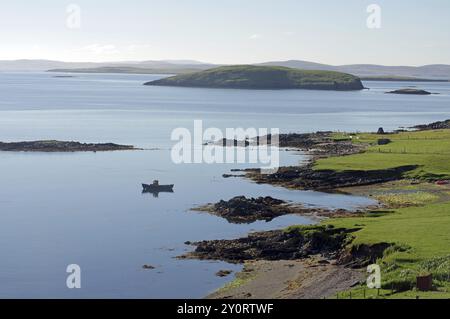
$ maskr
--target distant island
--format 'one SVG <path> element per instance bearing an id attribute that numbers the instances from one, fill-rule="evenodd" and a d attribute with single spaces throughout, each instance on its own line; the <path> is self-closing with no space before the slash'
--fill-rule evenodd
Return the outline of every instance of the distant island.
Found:
<path id="1" fill-rule="evenodd" d="M 15 152 L 94 152 L 109 151 L 132 150 L 137 149 L 133 146 L 127 145 L 122 145 L 111 143 L 96 144 L 92 143 L 83 143 L 71 141 L 70 142 L 64 141 L 46 140 L 48 141 L 37 141 L 15 142 L 8 143 L 0 142 L 0 151 Z"/>
<path id="2" fill-rule="evenodd" d="M 388 92 L 385 93 L 390 94 L 397 94 L 414 95 L 430 95 L 433 93 L 424 90 L 418 89 L 407 88 L 405 89 L 400 89 Z"/>
<path id="3" fill-rule="evenodd" d="M 297 89 L 330 90 L 347 91 L 364 89 L 363 85 L 358 77 L 349 74 L 332 71 L 302 70 L 285 67 L 269 66 L 238 65 L 240 66 L 227 66 L 215 68 L 203 71 L 180 75 L 170 77 L 145 83 L 145 85 L 154 86 L 165 86 L 188 87 L 211 88 L 250 89 Z"/>
<path id="4" fill-rule="evenodd" d="M 198 71 L 197 69 L 187 68 L 180 67 L 176 69 L 168 68 L 153 68 L 131 67 L 126 66 L 116 67 L 105 67 L 86 68 L 68 69 L 51 69 L 46 72 L 67 73 L 109 73 L 132 74 L 181 74 L 193 72 Z"/>
<path id="5" fill-rule="evenodd" d="M 445 79 L 432 79 L 420 78 L 412 77 L 392 76 L 364 76 L 359 78 L 364 81 L 382 81 L 403 82 L 449 82 L 449 80 Z"/>

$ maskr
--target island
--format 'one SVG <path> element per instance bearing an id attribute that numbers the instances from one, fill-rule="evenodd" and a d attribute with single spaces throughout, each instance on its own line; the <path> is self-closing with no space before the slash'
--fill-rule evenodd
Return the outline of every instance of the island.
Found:
<path id="1" fill-rule="evenodd" d="M 157 68 L 159 67 L 151 68 L 147 68 L 127 66 L 120 66 L 116 67 L 112 66 L 104 66 L 106 67 L 83 68 L 69 69 L 71 68 L 53 69 L 49 70 L 46 72 L 61 73 L 84 73 L 95 74 L 100 73 L 113 74 L 117 73 L 118 74 L 160 74 L 164 75 L 188 73 L 197 71 L 197 69 L 190 68 L 186 67 L 172 68 Z"/>
<path id="2" fill-rule="evenodd" d="M 349 74 L 331 71 L 302 70 L 284 67 L 272 66 L 262 66 L 240 65 L 238 66 L 226 66 L 193 73 L 178 75 L 145 83 L 144 85 L 155 86 L 164 86 L 187 87 L 210 88 L 245 89 L 273 90 L 282 89 L 300 89 L 345 91 L 360 90 L 364 89 L 362 82 L 358 77 Z"/>
<path id="3" fill-rule="evenodd" d="M 385 93 L 390 94 L 397 94 L 414 95 L 430 95 L 433 93 L 423 90 L 419 89 L 407 88 L 405 89 L 401 89 L 388 92 Z"/>
<path id="4" fill-rule="evenodd" d="M 132 150 L 136 150 L 135 146 L 127 145 L 122 145 L 111 143 L 96 144 L 92 143 L 83 143 L 71 141 L 62 141 L 49 140 L 45 141 L 35 141 L 13 142 L 8 143 L 0 142 L 0 151 L 15 152 L 94 152 L 111 151 Z"/>
<path id="5" fill-rule="evenodd" d="M 360 77 L 362 81 L 379 81 L 400 82 L 449 82 L 450 80 L 446 79 L 436 79 L 420 78 L 414 77 L 394 76 L 362 76 Z"/>

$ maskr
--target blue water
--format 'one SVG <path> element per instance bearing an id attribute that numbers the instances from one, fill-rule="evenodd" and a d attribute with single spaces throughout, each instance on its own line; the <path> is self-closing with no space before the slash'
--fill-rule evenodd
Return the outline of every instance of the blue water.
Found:
<path id="1" fill-rule="evenodd" d="M 203 296 L 224 284 L 229 278 L 219 278 L 214 275 L 220 269 L 240 270 L 239 266 L 216 262 L 178 260 L 173 258 L 191 249 L 183 242 L 207 239 L 232 238 L 244 235 L 250 231 L 280 228 L 292 224 L 310 224 L 311 220 L 297 216 L 284 216 L 269 223 L 259 222 L 248 225 L 234 225 L 214 216 L 190 211 L 192 207 L 239 195 L 254 196 L 269 196 L 310 205 L 337 208 L 356 208 L 372 202 L 366 198 L 315 192 L 292 191 L 267 185 L 258 185 L 239 178 L 224 179 L 220 176 L 233 168 L 245 168 L 252 165 L 215 164 L 175 165 L 170 159 L 171 133 L 175 127 L 192 127 L 194 119 L 203 119 L 206 126 L 225 127 L 279 127 L 282 131 L 349 130 L 373 130 L 381 126 L 390 129 L 450 118 L 449 98 L 450 88 L 449 83 L 420 83 L 420 87 L 442 94 L 426 97 L 385 95 L 383 91 L 406 86 L 402 83 L 367 82 L 371 90 L 358 92 L 272 91 L 217 90 L 147 87 L 141 83 L 158 77 L 145 75 L 78 75 L 74 78 L 55 78 L 49 73 L 0 73 L 0 141 L 48 139 L 125 143 L 143 147 L 149 150 L 105 153 L 44 154 L 38 153 L 0 153 L 0 297 L 123 298 L 195 298 Z M 142 194 L 140 184 L 154 179 L 176 184 L 174 194 L 161 194 L 157 199 L 150 194 Z M 66 266 L 77 263 L 82 268 L 82 289 L 69 290 L 66 286 Z M 282 152 L 282 164 L 291 165 L 306 160 L 305 156 L 294 152 Z M 156 266 L 155 270 L 142 270 L 144 263 Z"/>

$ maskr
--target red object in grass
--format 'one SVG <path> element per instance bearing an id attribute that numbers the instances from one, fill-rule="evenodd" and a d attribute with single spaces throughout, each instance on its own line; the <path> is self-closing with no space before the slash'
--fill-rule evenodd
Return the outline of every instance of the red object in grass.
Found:
<path id="1" fill-rule="evenodd" d="M 437 180 L 436 185 L 446 185 L 450 184 L 450 181 L 446 180 L 441 180 L 443 181 L 438 181 Z"/>
<path id="2" fill-rule="evenodd" d="M 418 276 L 417 279 L 417 289 L 420 291 L 430 291 L 432 290 L 432 286 L 433 278 L 431 274 L 430 275 L 422 276 Z"/>

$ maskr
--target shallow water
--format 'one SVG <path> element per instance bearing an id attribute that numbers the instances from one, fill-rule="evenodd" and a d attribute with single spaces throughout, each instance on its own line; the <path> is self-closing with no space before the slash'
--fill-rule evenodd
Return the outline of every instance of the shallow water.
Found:
<path id="1" fill-rule="evenodd" d="M 239 195 L 254 196 L 270 196 L 311 205 L 336 208 L 356 208 L 372 202 L 360 197 L 314 192 L 292 191 L 267 185 L 258 185 L 239 178 L 223 179 L 221 175 L 233 168 L 245 168 L 252 165 L 174 165 L 170 158 L 170 132 L 177 127 L 192 127 L 193 119 L 204 119 L 205 126 L 228 127 L 279 127 L 283 132 L 340 129 L 374 130 L 383 125 L 387 129 L 449 118 L 448 99 L 450 92 L 449 84 L 423 83 L 420 87 L 443 94 L 429 97 L 417 97 L 385 95 L 383 91 L 405 86 L 394 83 L 366 82 L 373 90 L 357 92 L 269 91 L 213 90 L 145 87 L 140 84 L 157 77 L 141 75 L 78 75 L 74 78 L 56 78 L 46 73 L 0 74 L 0 141 L 50 139 L 125 143 L 158 150 L 99 153 L 49 154 L 31 153 L 0 153 L 0 297 L 51 297 L 74 298 L 87 297 L 137 298 L 170 297 L 175 298 L 202 297 L 230 279 L 214 276 L 219 269 L 239 270 L 239 266 L 216 262 L 178 260 L 173 258 L 192 248 L 182 244 L 186 241 L 239 237 L 251 231 L 280 228 L 293 224 L 309 224 L 311 220 L 297 216 L 284 216 L 269 223 L 259 222 L 249 225 L 233 225 L 215 216 L 189 211 L 192 207 Z M 154 179 L 175 184 L 175 192 L 154 197 L 150 194 L 142 194 L 140 184 Z M 82 289 L 70 290 L 66 287 L 66 268 L 67 264 L 80 264 L 82 271 Z M 292 165 L 306 158 L 294 152 L 282 152 L 282 165 Z M 142 270 L 144 263 L 156 266 L 155 270 Z"/>

